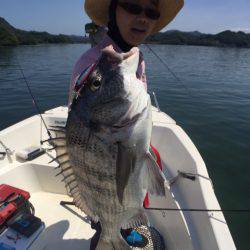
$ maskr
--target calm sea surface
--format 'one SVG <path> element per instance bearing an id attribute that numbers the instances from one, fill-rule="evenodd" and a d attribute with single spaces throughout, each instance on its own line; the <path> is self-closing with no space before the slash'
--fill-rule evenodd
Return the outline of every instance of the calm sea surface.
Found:
<path id="1" fill-rule="evenodd" d="M 188 46 L 161 46 L 155 45 L 151 46 L 162 58 L 180 79 L 182 83 L 178 82 L 166 68 L 146 47 L 142 46 L 147 66 L 147 73 L 149 90 L 157 93 L 159 103 L 162 110 L 171 116 L 181 125 L 191 138 L 199 150 L 206 163 L 210 176 L 214 183 L 216 194 L 223 209 L 250 209 L 250 49 L 215 48 Z M 39 46 L 25 46 L 14 48 L 0 48 L 0 130 L 36 113 L 24 82 L 16 65 L 19 60 L 36 98 L 42 111 L 61 105 L 66 104 L 70 77 L 73 66 L 80 54 L 89 48 L 85 45 L 43 45 Z M 250 249 L 250 214 L 225 214 L 229 226 L 238 249 Z"/>

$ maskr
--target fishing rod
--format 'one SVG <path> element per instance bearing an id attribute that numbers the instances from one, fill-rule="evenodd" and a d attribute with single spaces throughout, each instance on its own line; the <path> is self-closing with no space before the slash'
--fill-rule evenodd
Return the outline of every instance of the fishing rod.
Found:
<path id="1" fill-rule="evenodd" d="M 20 70 L 22 76 L 22 80 L 23 79 L 25 83 L 29 93 L 32 99 L 33 104 L 35 107 L 40 117 L 42 122 L 44 125 L 48 135 L 51 140 L 52 138 L 52 136 L 47 126 L 43 117 L 40 109 L 32 92 L 28 81 L 20 64 L 18 58 L 17 59 L 17 65 L 19 70 Z M 41 140 L 40 142 L 41 146 L 43 144 Z"/>
<path id="2" fill-rule="evenodd" d="M 157 208 L 151 207 L 153 208 L 143 208 L 146 210 L 164 211 L 172 211 L 195 212 L 218 212 L 235 213 L 250 213 L 250 209 L 198 209 L 178 208 Z"/>

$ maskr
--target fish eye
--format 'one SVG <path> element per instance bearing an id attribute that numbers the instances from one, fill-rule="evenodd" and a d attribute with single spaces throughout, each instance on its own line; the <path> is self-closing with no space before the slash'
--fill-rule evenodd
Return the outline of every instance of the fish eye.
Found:
<path id="1" fill-rule="evenodd" d="M 96 91 L 101 87 L 102 83 L 102 75 L 98 69 L 99 68 L 95 69 L 89 77 L 87 83 L 88 81 L 88 85 L 91 91 L 94 92 Z"/>
<path id="2" fill-rule="evenodd" d="M 98 90 L 99 89 L 101 85 L 101 81 L 100 80 L 96 80 L 92 82 L 90 86 L 90 88 L 93 92 Z"/>

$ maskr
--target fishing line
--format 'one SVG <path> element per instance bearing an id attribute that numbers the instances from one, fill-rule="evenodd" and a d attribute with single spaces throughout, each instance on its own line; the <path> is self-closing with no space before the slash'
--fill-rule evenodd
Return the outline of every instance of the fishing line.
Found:
<path id="1" fill-rule="evenodd" d="M 239 209 L 241 210 L 235 209 L 188 209 L 182 208 L 184 209 L 172 208 L 143 208 L 146 210 L 164 211 L 181 211 L 198 212 L 219 212 L 236 213 L 250 213 L 250 209 Z"/>
<path id="2" fill-rule="evenodd" d="M 50 131 L 49 131 L 47 126 L 42 116 L 41 111 L 32 92 L 28 81 L 20 64 L 18 58 L 17 59 L 17 65 L 21 73 L 22 77 L 22 78 L 26 84 L 28 91 L 32 99 L 33 104 L 35 107 L 40 117 L 42 122 L 44 125 L 48 135 L 51 140 L 52 138 Z M 40 141 L 40 142 L 42 146 L 42 141 Z"/>
<path id="3" fill-rule="evenodd" d="M 190 91 L 189 89 L 183 82 L 170 68 L 167 64 L 148 44 L 145 44 L 146 46 L 154 55 L 167 69 L 177 81 L 184 89 L 185 87 L 185 89 L 192 98 L 193 96 Z"/>

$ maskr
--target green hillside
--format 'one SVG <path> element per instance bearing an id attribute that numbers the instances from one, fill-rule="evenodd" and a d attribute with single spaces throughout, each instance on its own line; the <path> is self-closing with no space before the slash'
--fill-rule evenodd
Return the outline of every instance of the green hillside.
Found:
<path id="1" fill-rule="evenodd" d="M 209 46 L 228 47 L 239 47 L 250 48 L 250 35 L 240 31 L 238 32 L 233 32 L 229 30 L 213 35 L 211 34 L 204 34 L 197 31 L 191 32 L 184 32 L 176 30 L 169 30 L 171 31 L 161 32 L 153 35 L 149 37 L 146 41 L 146 43 L 164 44 L 185 45 Z M 46 32 L 26 31 L 15 28 L 8 23 L 5 19 L 0 17 L 0 46 L 19 45 L 31 45 L 47 43 L 88 43 L 89 39 L 84 37 L 78 36 L 70 36 L 61 34 L 59 35 L 53 35 Z"/>
<path id="2" fill-rule="evenodd" d="M 19 42 L 15 34 L 15 28 L 13 27 L 4 19 L 0 17 L 0 45 L 17 45 Z"/>
<path id="3" fill-rule="evenodd" d="M 212 46 L 225 47 L 239 47 L 250 48 L 250 35 L 240 31 L 238 32 L 233 32 L 229 30 L 213 35 L 209 34 L 204 34 L 196 31 L 194 32 L 183 32 L 176 30 L 159 33 L 151 36 L 147 41 L 149 43 L 165 44 L 186 45 Z"/>
<path id="4" fill-rule="evenodd" d="M 80 36 L 70 36 L 61 34 L 59 35 L 53 35 L 46 32 L 26 31 L 18 29 L 15 28 L 8 23 L 5 19 L 0 17 L 0 46 L 4 46 L 27 45 L 33 45 L 47 43 L 79 43 L 88 42 L 88 39 L 85 38 Z"/>

